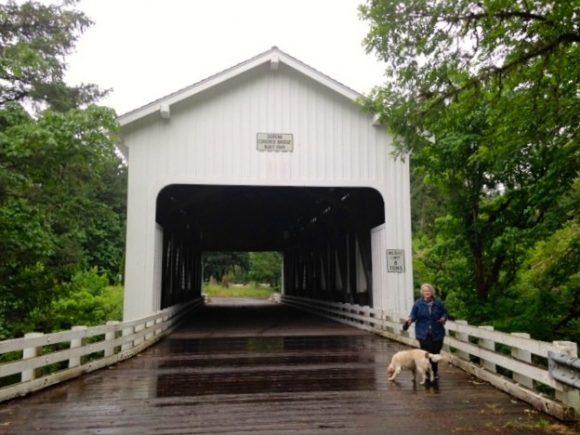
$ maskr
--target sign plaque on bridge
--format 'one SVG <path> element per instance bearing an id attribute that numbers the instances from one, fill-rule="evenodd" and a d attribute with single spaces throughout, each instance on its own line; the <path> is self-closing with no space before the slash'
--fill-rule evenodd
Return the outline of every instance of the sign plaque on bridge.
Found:
<path id="1" fill-rule="evenodd" d="M 276 152 L 293 152 L 293 134 L 281 133 L 257 133 L 257 151 Z"/>
<path id="2" fill-rule="evenodd" d="M 404 259 L 404 250 L 400 249 L 389 249 L 385 252 L 387 252 L 387 272 L 396 273 L 401 273 L 405 272 Z"/>

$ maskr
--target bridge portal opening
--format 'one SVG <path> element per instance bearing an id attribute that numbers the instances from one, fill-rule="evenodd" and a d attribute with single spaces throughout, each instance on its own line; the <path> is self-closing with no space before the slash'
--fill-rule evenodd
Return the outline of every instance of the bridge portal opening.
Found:
<path id="1" fill-rule="evenodd" d="M 385 222 L 383 197 L 376 189 L 361 187 L 326 187 L 182 185 L 175 184 L 166 187 L 157 195 L 156 220 L 162 242 L 157 264 L 160 269 L 160 304 L 162 308 L 200 296 L 203 276 L 202 265 L 202 253 L 206 251 L 279 251 L 283 254 L 282 293 L 312 298 L 372 305 L 372 278 L 371 229 Z"/>

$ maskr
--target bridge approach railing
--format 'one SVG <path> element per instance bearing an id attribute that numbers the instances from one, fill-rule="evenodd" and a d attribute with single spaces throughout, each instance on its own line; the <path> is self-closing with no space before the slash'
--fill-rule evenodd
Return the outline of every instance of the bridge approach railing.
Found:
<path id="1" fill-rule="evenodd" d="M 563 341 L 545 342 L 533 339 L 526 333 L 506 333 L 494 330 L 491 326 L 471 326 L 465 321 L 458 320 L 446 322 L 447 335 L 444 342 L 444 353 L 450 363 L 479 378 L 546 413 L 565 421 L 578 419 L 580 415 L 579 389 L 575 387 L 580 371 L 574 370 L 575 362 L 565 365 L 566 375 L 553 376 L 550 367 L 554 366 L 553 357 L 577 362 L 577 343 Z M 286 295 L 282 295 L 279 302 L 319 315 L 416 347 L 418 344 L 412 327 L 406 332 L 401 329 L 406 319 L 384 310 L 352 304 L 326 301 Z"/>
<path id="2" fill-rule="evenodd" d="M 114 364 L 138 354 L 174 330 L 177 325 L 185 316 L 203 305 L 203 299 L 199 298 L 182 304 L 175 305 L 143 318 L 124 322 L 111 321 L 104 325 L 90 327 L 82 326 L 74 326 L 71 330 L 45 334 L 36 332 L 28 333 L 24 337 L 0 342 L 0 402 L 24 395 L 95 370 Z"/>

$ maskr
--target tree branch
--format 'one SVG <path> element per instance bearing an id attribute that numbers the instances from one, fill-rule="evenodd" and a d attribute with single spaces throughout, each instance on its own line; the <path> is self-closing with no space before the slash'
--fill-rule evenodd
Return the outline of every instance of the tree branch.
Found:
<path id="1" fill-rule="evenodd" d="M 495 76 L 501 76 L 505 73 L 524 64 L 528 61 L 536 57 L 545 55 L 554 51 L 560 44 L 571 44 L 576 42 L 580 42 L 580 34 L 576 33 L 566 33 L 561 35 L 556 39 L 547 44 L 527 53 L 511 62 L 507 63 L 501 67 L 492 67 L 482 70 L 482 72 L 462 86 L 454 88 L 449 91 L 439 95 L 433 100 L 431 106 L 434 107 L 442 103 L 449 98 L 455 97 L 464 91 L 477 85 L 481 82 L 485 81 Z"/>
<path id="2" fill-rule="evenodd" d="M 478 20 L 482 18 L 492 17 L 497 18 L 501 20 L 512 18 L 520 18 L 526 21 L 539 21 L 553 25 L 554 23 L 549 19 L 544 16 L 536 14 L 530 12 L 510 11 L 501 11 L 491 15 L 485 12 L 479 13 L 472 13 L 465 15 L 455 17 L 457 21 L 471 21 Z"/>
<path id="3" fill-rule="evenodd" d="M 561 35 L 553 41 L 532 51 L 513 61 L 508 63 L 501 67 L 491 67 L 485 70 L 483 76 L 480 78 L 484 79 L 496 74 L 501 74 L 534 58 L 540 56 L 553 52 L 558 45 L 571 43 L 580 42 L 580 34 L 572 33 L 566 33 Z"/>

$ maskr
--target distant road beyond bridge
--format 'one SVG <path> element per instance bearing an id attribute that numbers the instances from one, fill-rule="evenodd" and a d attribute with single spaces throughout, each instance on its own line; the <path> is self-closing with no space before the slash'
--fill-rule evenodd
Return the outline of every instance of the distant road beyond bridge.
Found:
<path id="1" fill-rule="evenodd" d="M 530 409 L 527 405 L 451 366 L 443 365 L 438 385 L 424 387 L 412 384 L 410 372 L 403 372 L 396 383 L 388 383 L 386 375 L 386 367 L 392 355 L 404 346 L 373 334 L 296 310 L 280 304 L 227 298 L 210 303 L 172 334 L 134 358 L 23 398 L 0 404 L 0 434 L 170 434 L 224 433 L 231 434 L 322 433 L 335 434 L 515 434 L 548 433 L 555 428 L 541 429 L 553 422 L 550 418 Z M 563 433 L 569 432 L 569 428 L 559 425 Z"/>

